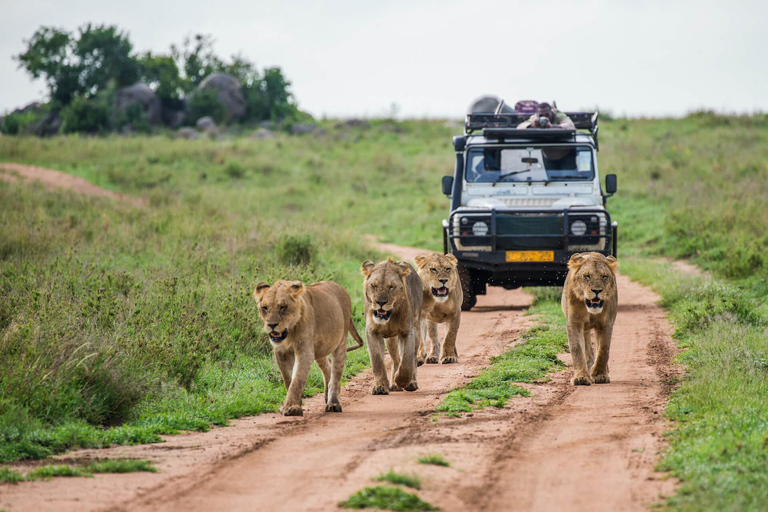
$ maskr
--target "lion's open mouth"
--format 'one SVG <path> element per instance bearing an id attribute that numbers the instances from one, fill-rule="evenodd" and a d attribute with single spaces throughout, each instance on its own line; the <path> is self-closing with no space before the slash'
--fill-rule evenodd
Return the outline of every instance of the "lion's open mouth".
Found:
<path id="1" fill-rule="evenodd" d="M 447 287 L 443 286 L 444 287 L 436 288 L 432 287 L 431 289 L 433 296 L 438 297 L 447 297 L 449 290 Z"/>
<path id="2" fill-rule="evenodd" d="M 604 300 L 596 298 L 594 299 L 586 299 L 586 305 L 588 309 L 597 308 L 602 308 L 604 305 Z"/>
<path id="3" fill-rule="evenodd" d="M 284 340 L 287 336 L 287 329 L 280 333 L 275 331 L 268 332 L 271 342 L 276 343 L 278 343 Z"/>
<path id="4" fill-rule="evenodd" d="M 379 310 L 374 310 L 373 313 L 374 317 L 380 320 L 384 320 L 385 321 L 389 319 L 391 315 L 391 310 L 388 311 L 383 309 L 377 309 Z"/>

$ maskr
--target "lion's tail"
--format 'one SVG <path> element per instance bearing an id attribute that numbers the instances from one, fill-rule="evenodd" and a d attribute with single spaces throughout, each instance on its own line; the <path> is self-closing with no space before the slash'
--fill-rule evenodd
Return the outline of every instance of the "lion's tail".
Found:
<path id="1" fill-rule="evenodd" d="M 347 352 L 353 351 L 362 347 L 364 343 L 361 337 L 357 331 L 354 322 L 350 317 L 349 328 L 349 332 L 357 343 L 357 346 L 347 347 Z"/>

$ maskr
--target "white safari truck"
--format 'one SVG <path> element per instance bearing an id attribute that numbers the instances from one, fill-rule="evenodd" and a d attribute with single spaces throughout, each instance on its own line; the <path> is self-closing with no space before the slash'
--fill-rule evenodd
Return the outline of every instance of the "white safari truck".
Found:
<path id="1" fill-rule="evenodd" d="M 512 289 L 522 286 L 558 286 L 564 283 L 569 258 L 575 253 L 589 251 L 615 256 L 617 251 L 617 226 L 606 209 L 606 200 L 616 192 L 616 174 L 607 174 L 602 188 L 598 167 L 598 114 L 594 112 L 565 112 L 575 124 L 576 130 L 554 129 L 517 129 L 518 124 L 528 120 L 530 114 L 501 112 L 502 100 L 495 112 L 475 112 L 467 115 L 464 135 L 452 138 L 456 159 L 454 175 L 443 177 L 442 190 L 451 200 L 449 219 L 443 220 L 444 252 L 454 254 L 458 260 L 464 295 L 463 310 L 470 310 L 476 303 L 476 296 L 485 294 L 488 285 Z"/>

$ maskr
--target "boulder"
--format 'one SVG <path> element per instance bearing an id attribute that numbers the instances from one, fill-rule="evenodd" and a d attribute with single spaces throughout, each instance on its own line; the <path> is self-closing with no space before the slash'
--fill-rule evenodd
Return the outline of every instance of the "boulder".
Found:
<path id="1" fill-rule="evenodd" d="M 347 128 L 351 128 L 368 129 L 372 126 L 370 124 L 367 120 L 354 118 L 339 122 L 334 125 L 334 128 L 338 129 Z"/>
<path id="2" fill-rule="evenodd" d="M 227 119 L 237 121 L 245 119 L 247 111 L 245 98 L 242 87 L 238 80 L 234 77 L 230 75 L 221 73 L 216 73 L 205 78 L 197 89 L 201 91 L 211 89 L 216 90 L 219 101 L 224 105 L 227 112 Z"/>
<path id="3" fill-rule="evenodd" d="M 290 129 L 290 133 L 294 135 L 302 135 L 309 134 L 315 131 L 317 125 L 310 123 L 299 123 L 292 125 Z"/>
<path id="4" fill-rule="evenodd" d="M 199 138 L 200 134 L 194 129 L 189 127 L 183 127 L 174 133 L 174 138 L 179 139 L 195 139 Z"/>
<path id="5" fill-rule="evenodd" d="M 58 111 L 52 111 L 39 121 L 32 126 L 32 132 L 39 137 L 52 136 L 58 134 L 60 128 L 62 123 Z"/>
<path id="6" fill-rule="evenodd" d="M 124 115 L 130 106 L 137 105 L 146 113 L 150 124 L 155 125 L 161 124 L 163 120 L 163 111 L 161 102 L 153 90 L 146 83 L 137 83 L 130 86 L 119 89 L 116 93 L 117 107 Z"/>
<path id="7" fill-rule="evenodd" d="M 265 128 L 259 128 L 250 134 L 250 138 L 259 139 L 269 139 L 274 138 L 275 135 L 273 131 Z"/>
<path id="8" fill-rule="evenodd" d="M 218 127 L 213 119 L 208 116 L 204 116 L 206 117 L 199 118 L 196 123 L 196 128 L 201 131 L 208 135 L 209 137 L 214 138 L 218 136 L 220 132 Z"/>

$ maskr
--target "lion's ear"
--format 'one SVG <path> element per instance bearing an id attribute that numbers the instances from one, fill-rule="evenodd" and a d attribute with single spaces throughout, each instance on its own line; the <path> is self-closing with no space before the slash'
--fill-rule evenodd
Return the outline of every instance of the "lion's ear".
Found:
<path id="1" fill-rule="evenodd" d="M 419 268 L 423 268 L 424 264 L 426 264 L 427 258 L 428 260 L 427 256 L 421 255 L 419 255 L 414 258 L 414 261 Z"/>
<path id="2" fill-rule="evenodd" d="M 605 260 L 609 267 L 612 271 L 614 274 L 618 271 L 619 263 L 615 257 L 611 255 L 611 256 L 606 257 Z"/>
<path id="3" fill-rule="evenodd" d="M 571 257 L 568 263 L 568 269 L 573 270 L 577 269 L 585 263 L 586 259 L 582 253 L 574 253 Z"/>
<path id="4" fill-rule="evenodd" d="M 401 277 L 405 277 L 409 275 L 412 271 L 412 267 L 406 262 L 404 262 L 400 261 L 395 263 L 397 267 L 399 274 Z"/>
<path id="5" fill-rule="evenodd" d="M 456 267 L 458 263 L 458 261 L 456 257 L 452 254 L 449 253 L 444 256 L 449 262 L 451 262 L 454 267 Z"/>
<path id="6" fill-rule="evenodd" d="M 371 260 L 367 260 L 362 263 L 361 269 L 361 273 L 366 277 L 368 277 L 372 271 L 375 265 Z"/>
<path id="7" fill-rule="evenodd" d="M 289 294 L 294 298 L 301 294 L 305 292 L 305 287 L 301 281 L 293 281 L 289 286 Z"/>
<path id="8" fill-rule="evenodd" d="M 260 282 L 256 287 L 253 294 L 254 299 L 258 302 L 260 302 L 263 296 L 271 286 L 265 282 Z"/>

